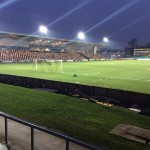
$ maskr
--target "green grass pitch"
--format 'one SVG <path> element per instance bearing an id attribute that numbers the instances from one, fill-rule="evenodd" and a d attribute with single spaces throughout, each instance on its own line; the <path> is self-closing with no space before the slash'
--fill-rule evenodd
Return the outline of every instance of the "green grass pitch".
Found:
<path id="1" fill-rule="evenodd" d="M 122 61 L 116 60 L 117 61 L 112 60 L 114 61 L 105 61 L 83 62 L 63 62 L 62 65 L 62 71 L 61 68 L 61 64 L 59 63 L 38 63 L 37 66 L 37 71 L 36 69 L 36 65 L 32 63 L 23 63 L 17 64 L 19 63 L 7 64 L 0 64 L 0 73 L 11 74 L 15 75 L 28 76 L 38 78 L 42 78 L 52 80 L 67 82 L 77 83 L 81 84 L 88 85 L 118 89 L 133 91 L 150 94 L 150 61 L 136 60 L 120 60 Z M 77 77 L 72 76 L 77 73 Z"/>

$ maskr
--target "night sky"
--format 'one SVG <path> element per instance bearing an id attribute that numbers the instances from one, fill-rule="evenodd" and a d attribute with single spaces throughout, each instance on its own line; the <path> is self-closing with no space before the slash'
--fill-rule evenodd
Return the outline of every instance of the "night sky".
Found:
<path id="1" fill-rule="evenodd" d="M 89 42 L 101 43 L 103 38 L 105 36 L 110 38 L 109 44 L 111 48 L 124 49 L 127 45 L 128 41 L 132 38 L 137 38 L 140 45 L 150 42 L 150 0 L 0 0 L 0 32 L 12 32 L 26 34 L 39 34 L 38 29 L 40 25 L 44 25 L 48 27 L 49 31 L 47 36 L 54 38 L 70 39 L 71 40 L 75 38 L 80 30 L 86 34 L 86 41 Z"/>

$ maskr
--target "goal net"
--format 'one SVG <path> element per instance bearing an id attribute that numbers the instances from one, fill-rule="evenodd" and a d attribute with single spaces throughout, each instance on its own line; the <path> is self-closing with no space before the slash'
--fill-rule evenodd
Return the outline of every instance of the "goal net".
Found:
<path id="1" fill-rule="evenodd" d="M 49 68 L 49 72 L 56 73 L 63 73 L 63 69 L 62 60 L 58 60 L 53 62 L 48 62 Z"/>
<path id="2" fill-rule="evenodd" d="M 32 65 L 34 70 L 36 71 L 55 73 L 63 73 L 63 67 L 62 60 L 43 60 L 39 59 L 41 60 L 37 59 L 34 59 L 33 61 L 33 65 Z"/>

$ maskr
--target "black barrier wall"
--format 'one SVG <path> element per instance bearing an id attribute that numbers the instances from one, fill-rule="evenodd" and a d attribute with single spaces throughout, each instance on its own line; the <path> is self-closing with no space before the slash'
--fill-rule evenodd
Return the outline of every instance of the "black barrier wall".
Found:
<path id="1" fill-rule="evenodd" d="M 90 97 L 94 98 L 98 98 L 100 99 L 104 97 L 110 98 L 113 102 L 113 100 L 122 104 L 128 105 L 131 104 L 136 104 L 146 106 L 150 106 L 150 94 L 139 93 L 135 92 L 121 90 L 106 88 L 92 86 L 76 84 L 64 82 L 55 81 L 43 79 L 32 78 L 28 77 L 24 77 L 12 75 L 0 74 L 0 82 L 9 84 L 21 86 L 33 88 L 45 88 L 54 89 L 67 92 L 73 93 L 78 90 L 79 91 L 87 98 L 91 98 Z"/>

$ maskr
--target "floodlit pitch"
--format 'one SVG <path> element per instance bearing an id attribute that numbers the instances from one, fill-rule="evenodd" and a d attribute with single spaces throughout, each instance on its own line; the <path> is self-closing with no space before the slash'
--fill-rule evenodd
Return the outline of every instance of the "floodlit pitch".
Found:
<path id="1" fill-rule="evenodd" d="M 0 64 L 0 73 L 17 75 L 34 77 L 38 78 L 42 78 L 52 80 L 82 84 L 95 86 L 112 88 L 115 89 L 119 89 L 139 92 L 146 93 L 150 94 L 150 61 L 127 60 L 120 60 L 122 61 L 116 60 L 117 61 L 112 60 L 114 61 L 104 61 L 82 62 L 65 62 L 51 63 L 51 65 L 48 63 L 38 63 L 37 66 L 35 64 L 27 63 L 23 63 L 17 64 L 19 63 L 7 64 Z M 74 75 L 75 74 L 78 76 L 74 77 Z"/>

